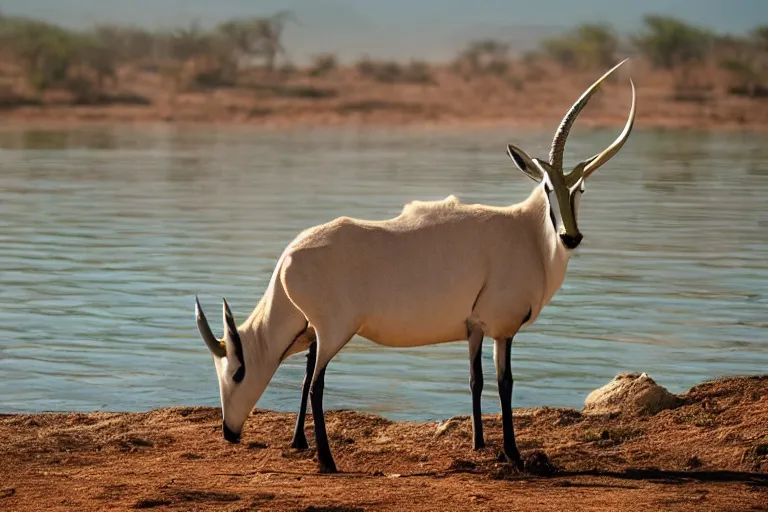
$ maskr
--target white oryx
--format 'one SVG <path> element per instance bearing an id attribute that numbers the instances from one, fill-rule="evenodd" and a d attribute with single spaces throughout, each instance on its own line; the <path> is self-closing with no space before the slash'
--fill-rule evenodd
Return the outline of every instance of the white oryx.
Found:
<path id="1" fill-rule="evenodd" d="M 389 347 L 412 347 L 468 339 L 473 410 L 474 448 L 483 447 L 480 397 L 483 384 L 480 353 L 484 335 L 495 339 L 494 356 L 502 413 L 504 457 L 520 466 L 522 461 L 514 439 L 511 403 L 513 383 L 509 357 L 513 337 L 523 325 L 532 324 L 563 282 L 570 256 L 583 238 L 577 224 L 579 203 L 587 178 L 620 150 L 631 132 L 635 116 L 635 88 L 631 81 L 632 103 L 628 121 L 619 137 L 605 150 L 575 166 L 567 175 L 563 171 L 563 153 L 568 132 L 582 109 L 604 80 L 626 61 L 607 72 L 582 95 L 564 117 L 554 137 L 548 162 L 533 158 L 511 144 L 507 152 L 521 171 L 539 184 L 525 201 L 508 207 L 463 204 L 452 196 L 442 201 L 409 203 L 393 220 L 369 221 L 344 217 L 304 231 L 282 252 L 264 295 L 247 320 L 238 327 L 225 300 L 224 305 L 224 338 L 215 338 L 197 301 L 196 310 L 198 328 L 214 358 L 222 405 L 224 438 L 237 443 L 244 423 L 284 358 L 310 348 L 293 446 L 306 448 L 303 426 L 308 393 L 313 414 L 320 472 L 337 472 L 327 439 L 322 403 L 325 370 L 329 362 L 355 334 Z"/>

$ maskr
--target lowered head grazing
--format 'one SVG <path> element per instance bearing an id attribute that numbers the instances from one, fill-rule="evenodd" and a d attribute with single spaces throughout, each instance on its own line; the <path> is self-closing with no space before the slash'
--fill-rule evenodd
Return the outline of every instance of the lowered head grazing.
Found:
<path id="1" fill-rule="evenodd" d="M 196 321 L 201 335 L 213 357 L 219 384 L 223 418 L 222 428 L 224 437 L 229 442 L 238 443 L 243 425 L 249 414 L 253 404 L 257 401 L 258 396 L 254 397 L 254 389 L 259 389 L 250 382 L 256 378 L 252 369 L 247 369 L 241 339 L 234 318 L 226 300 L 223 301 L 223 313 L 224 335 L 223 339 L 217 339 L 213 334 L 196 296 Z"/>
<path id="2" fill-rule="evenodd" d="M 511 144 L 507 146 L 507 152 L 520 170 L 543 187 L 549 206 L 549 217 L 555 232 L 566 249 L 573 250 L 579 245 L 583 237 L 578 227 L 578 214 L 580 199 L 585 189 L 586 178 L 612 158 L 621 148 L 628 138 L 634 123 L 636 108 L 636 97 L 634 83 L 630 80 L 632 91 L 632 103 L 628 120 L 619 137 L 605 150 L 577 164 L 569 173 L 565 174 L 563 167 L 563 158 L 566 140 L 572 126 L 578 115 L 606 78 L 629 59 L 625 59 L 606 73 L 587 89 L 566 114 L 557 130 L 553 140 L 548 161 L 529 157 L 525 152 Z"/>

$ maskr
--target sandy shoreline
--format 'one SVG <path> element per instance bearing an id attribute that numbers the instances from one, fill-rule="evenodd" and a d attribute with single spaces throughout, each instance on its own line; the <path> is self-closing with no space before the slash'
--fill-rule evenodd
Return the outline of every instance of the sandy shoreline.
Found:
<path id="1" fill-rule="evenodd" d="M 433 81 L 424 84 L 378 82 L 361 76 L 353 69 L 341 68 L 324 77 L 310 77 L 304 70 L 289 78 L 255 77 L 236 87 L 175 90 L 155 74 L 126 69 L 121 71 L 119 85 L 103 103 L 78 104 L 63 91 L 49 91 L 24 103 L 2 105 L 0 124 L 8 126 L 41 126 L 62 127 L 86 124 L 143 124 L 229 126 L 255 126 L 273 129 L 344 127 L 411 127 L 423 129 L 458 128 L 543 128 L 554 131 L 562 117 L 581 92 L 595 80 L 597 71 L 580 72 L 549 69 L 545 75 L 531 74 L 520 64 L 512 75 L 463 77 L 443 67 L 432 68 Z M 722 79 L 714 77 L 712 88 L 679 91 L 670 74 L 651 71 L 639 63 L 604 85 L 580 115 L 576 127 L 609 127 L 620 131 L 626 121 L 631 101 L 628 78 L 632 77 L 637 86 L 636 127 L 712 131 L 765 131 L 768 127 L 768 100 L 730 94 Z M 121 94 L 143 98 L 144 104 L 120 102 Z"/>
<path id="2" fill-rule="evenodd" d="M 295 414 L 257 410 L 247 422 L 242 445 L 230 445 L 221 438 L 219 409 L 207 407 L 174 407 L 142 413 L 60 413 L 0 415 L 0 507 L 4 510 L 268 510 L 339 511 L 382 510 L 658 510 L 766 510 L 768 499 L 768 376 L 722 379 L 701 384 L 681 395 L 683 406 L 647 417 L 628 413 L 593 415 L 572 409 L 537 408 L 515 410 L 515 428 L 523 456 L 544 452 L 557 470 L 551 477 L 520 473 L 496 460 L 501 435 L 498 415 L 485 416 L 487 449 L 472 452 L 470 421 L 465 417 L 454 418 L 438 430 L 438 422 L 393 422 L 381 417 L 349 411 L 327 412 L 329 434 L 341 475 L 317 475 L 313 451 L 299 452 L 289 448 Z"/>
<path id="3" fill-rule="evenodd" d="M 361 130 L 370 129 L 407 129 L 427 131 L 527 129 L 553 131 L 560 120 L 555 115 L 542 118 L 500 117 L 496 118 L 480 117 L 445 117 L 437 119 L 426 119 L 418 117 L 396 117 L 384 115 L 375 115 L 364 117 L 350 117 L 334 115 L 314 114 L 292 116 L 284 115 L 263 118 L 193 115 L 165 116 L 153 113 L 114 111 L 107 107 L 90 109 L 59 108 L 51 109 L 10 111 L 4 113 L 0 119 L 0 128 L 8 130 L 19 129 L 68 129 L 97 126 L 139 126 L 241 128 L 245 129 L 254 128 L 276 131 L 315 129 L 353 128 Z M 746 122 L 732 119 L 715 123 L 693 117 L 643 117 L 639 114 L 635 129 L 710 132 L 727 132 L 762 133 L 768 130 L 768 122 L 761 119 L 750 120 Z M 589 119 L 580 119 L 579 126 L 583 129 L 613 129 L 619 132 L 623 127 L 625 119 L 593 116 Z"/>

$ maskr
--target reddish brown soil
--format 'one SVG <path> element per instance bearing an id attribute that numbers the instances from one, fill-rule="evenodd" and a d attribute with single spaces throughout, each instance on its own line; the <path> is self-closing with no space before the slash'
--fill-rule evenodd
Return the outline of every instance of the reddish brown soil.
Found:
<path id="1" fill-rule="evenodd" d="M 181 407 L 138 413 L 42 414 L 0 416 L 0 509 L 9 511 L 154 509 L 159 510 L 301 510 L 306 511 L 419 510 L 768 510 L 768 376 L 719 380 L 698 385 L 683 396 L 686 405 L 651 416 L 586 416 L 575 410 L 543 408 L 516 411 L 515 421 L 521 449 L 530 462 L 542 450 L 557 470 L 551 477 L 518 472 L 496 460 L 500 437 L 499 417 L 489 415 L 485 419 L 488 449 L 472 452 L 469 419 L 456 418 L 438 436 L 435 423 L 392 422 L 380 417 L 348 411 L 331 411 L 327 415 L 331 443 L 341 475 L 317 475 L 313 453 L 288 449 L 295 415 L 255 410 L 247 425 L 242 445 L 227 445 L 220 433 L 220 412 L 215 408 Z"/>
<path id="2" fill-rule="evenodd" d="M 67 92 L 51 90 L 42 97 L 43 104 L 35 106 L 5 106 L 1 114 L 4 123 L 60 124 L 99 123 L 170 123 L 241 124 L 275 128 L 342 125 L 367 126 L 484 127 L 539 126 L 554 129 L 571 104 L 603 71 L 567 72 L 555 67 L 515 63 L 505 75 L 464 77 L 444 67 L 432 66 L 432 82 L 421 84 L 383 83 L 361 76 L 352 68 L 338 69 L 323 77 L 311 77 L 302 69 L 290 77 L 256 76 L 247 84 L 232 88 L 197 90 L 173 86 L 158 75 L 130 69 L 122 70 L 111 94 L 137 95 L 149 101 L 148 105 L 121 105 L 73 106 Z M 605 85 L 580 117 L 579 126 L 623 126 L 630 104 L 629 76 L 636 82 L 638 97 L 637 126 L 646 127 L 716 130 L 765 130 L 768 126 L 768 98 L 751 98 L 729 94 L 729 80 L 715 69 L 702 68 L 699 72 L 701 85 L 681 90 L 672 75 L 651 70 L 640 60 L 629 64 Z"/>

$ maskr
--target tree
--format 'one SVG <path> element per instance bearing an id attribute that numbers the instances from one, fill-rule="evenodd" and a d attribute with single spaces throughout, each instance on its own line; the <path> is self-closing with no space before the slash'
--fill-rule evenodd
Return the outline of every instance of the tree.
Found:
<path id="1" fill-rule="evenodd" d="M 455 63 L 455 67 L 459 69 L 468 68 L 469 73 L 478 74 L 501 74 L 505 73 L 508 67 L 508 61 L 509 45 L 500 41 L 492 39 L 486 39 L 471 42 L 458 56 Z"/>
<path id="2" fill-rule="evenodd" d="M 118 61 L 114 47 L 108 45 L 102 40 L 91 34 L 87 34 L 76 38 L 73 50 L 75 63 L 88 69 L 95 75 L 95 88 L 102 91 L 105 79 L 109 78 L 116 79 L 116 65 Z"/>
<path id="3" fill-rule="evenodd" d="M 719 59 L 719 65 L 730 74 L 732 82 L 731 92 L 747 95 L 753 97 L 767 92 L 764 84 L 768 81 L 768 24 L 754 28 L 746 37 L 723 36 L 715 39 L 715 50 Z"/>
<path id="4" fill-rule="evenodd" d="M 99 41 L 101 45 L 110 48 L 117 63 L 140 62 L 146 59 L 152 58 L 158 42 L 158 37 L 153 33 L 143 29 L 134 27 L 125 27 L 109 24 L 96 25 L 92 32 L 92 37 Z"/>
<path id="5" fill-rule="evenodd" d="M 707 55 L 712 36 L 708 31 L 685 23 L 674 18 L 657 15 L 649 15 L 644 18 L 645 29 L 634 38 L 634 44 L 641 53 L 646 56 L 653 65 L 659 68 L 671 70 L 676 67 L 702 61 Z"/>
<path id="6" fill-rule="evenodd" d="M 274 70 L 276 60 L 278 55 L 285 55 L 285 49 L 282 45 L 281 41 L 284 29 L 286 25 L 289 21 L 295 21 L 294 15 L 289 11 L 281 11 L 266 19 L 261 20 L 257 25 L 257 33 L 261 36 L 262 46 L 262 53 L 265 59 L 265 66 L 270 72 Z"/>
<path id="7" fill-rule="evenodd" d="M 563 36 L 545 40 L 542 45 L 545 54 L 565 67 L 592 69 L 601 69 L 612 66 L 615 62 L 618 45 L 618 39 L 611 27 L 604 24 L 583 24 Z"/>
<path id="8" fill-rule="evenodd" d="M 0 39 L 16 61 L 24 70 L 28 82 L 37 92 L 56 85 L 60 85 L 65 82 L 69 68 L 74 59 L 73 50 L 75 38 L 73 33 L 51 24 L 22 18 L 3 17 L 0 23 Z"/>
<path id="9" fill-rule="evenodd" d="M 265 68 L 270 72 L 274 70 L 278 56 L 286 54 L 281 41 L 285 26 L 290 21 L 296 21 L 291 11 L 281 11 L 267 18 L 259 17 L 244 19 L 230 20 L 219 25 L 218 29 L 233 45 L 237 54 L 238 63 L 241 67 L 249 65 L 253 60 L 263 59 Z"/>
<path id="10" fill-rule="evenodd" d="M 170 57 L 179 62 L 184 63 L 205 55 L 210 51 L 212 44 L 212 39 L 210 35 L 200 28 L 199 24 L 193 23 L 188 27 L 177 29 L 171 33 L 168 39 L 168 49 Z"/>

